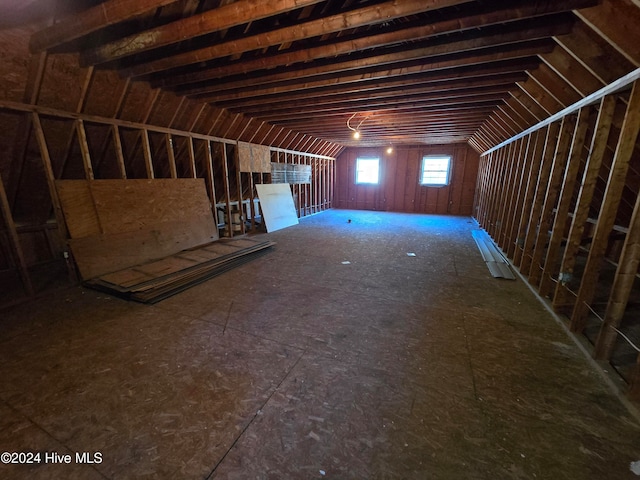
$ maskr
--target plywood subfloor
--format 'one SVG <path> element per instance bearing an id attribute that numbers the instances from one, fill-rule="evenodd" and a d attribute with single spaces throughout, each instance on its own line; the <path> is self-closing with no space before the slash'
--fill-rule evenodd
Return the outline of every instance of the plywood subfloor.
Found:
<path id="1" fill-rule="evenodd" d="M 153 306 L 131 303 L 80 288 L 3 311 L 0 326 L 0 451 L 101 452 L 102 463 L 89 465 L 0 466 L 2 479 L 133 479 L 137 478 L 294 479 L 634 479 L 629 463 L 640 460 L 640 426 L 593 367 L 522 282 L 492 279 L 470 233 L 476 225 L 468 218 L 343 211 L 330 211 L 303 219 L 300 225 L 263 236 L 279 244 L 276 251 Z"/>

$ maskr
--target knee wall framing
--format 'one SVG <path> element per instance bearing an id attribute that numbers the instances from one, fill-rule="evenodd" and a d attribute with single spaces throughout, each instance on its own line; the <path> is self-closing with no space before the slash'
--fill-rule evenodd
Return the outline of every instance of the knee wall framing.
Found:
<path id="1" fill-rule="evenodd" d="M 557 312 L 566 315 L 568 326 L 576 334 L 584 334 L 593 343 L 593 353 L 596 359 L 611 362 L 629 383 L 629 395 L 640 398 L 640 317 L 638 313 L 640 294 L 638 267 L 640 260 L 640 143 L 640 69 L 625 77 L 569 108 L 481 155 L 474 214 L 477 221 L 492 237 L 524 277 L 543 297 L 547 297 Z"/>

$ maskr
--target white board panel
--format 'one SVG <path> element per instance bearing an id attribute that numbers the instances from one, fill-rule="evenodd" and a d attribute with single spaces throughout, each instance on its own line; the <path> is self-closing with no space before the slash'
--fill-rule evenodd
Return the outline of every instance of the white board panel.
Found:
<path id="1" fill-rule="evenodd" d="M 291 190 L 289 184 L 257 184 L 256 186 L 267 231 L 270 232 L 298 224 L 298 219 L 293 200 Z"/>

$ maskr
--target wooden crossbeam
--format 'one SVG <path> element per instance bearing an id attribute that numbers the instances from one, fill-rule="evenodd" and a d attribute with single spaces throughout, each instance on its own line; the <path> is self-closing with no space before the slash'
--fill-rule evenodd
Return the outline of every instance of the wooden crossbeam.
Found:
<path id="1" fill-rule="evenodd" d="M 447 33 L 466 31 L 478 28 L 485 28 L 491 25 L 499 24 L 503 25 L 513 22 L 546 14 L 562 12 L 568 10 L 594 4 L 594 1 L 583 1 L 573 2 L 573 7 L 566 2 L 557 2 L 553 3 L 539 1 L 526 5 L 521 5 L 517 8 L 500 6 L 492 4 L 482 9 L 480 13 L 474 12 L 470 15 L 405 28 L 390 32 L 372 34 L 369 30 L 366 36 L 332 43 L 255 59 L 238 61 L 211 69 L 210 73 L 220 78 L 233 75 L 243 74 L 257 70 L 272 69 L 281 66 L 288 66 L 298 63 L 346 54 L 353 55 L 360 51 L 388 46 L 418 40 L 422 40 Z"/>
<path id="2" fill-rule="evenodd" d="M 364 58 L 339 60 L 325 65 L 287 69 L 286 72 L 274 72 L 269 71 L 239 79 L 220 80 L 191 88 L 177 89 L 178 93 L 187 95 L 204 100 L 232 99 L 236 89 L 253 87 L 257 95 L 279 93 L 296 89 L 296 84 L 304 84 L 305 88 L 316 86 L 342 85 L 346 82 L 359 82 L 375 79 L 390 79 L 394 77 L 458 67 L 483 64 L 488 62 L 528 57 L 553 50 L 553 42 L 548 39 L 559 26 L 544 26 L 521 33 L 516 32 L 486 36 L 470 40 L 455 41 L 443 45 L 418 48 L 409 48 L 386 54 L 374 54 Z M 214 80 L 207 78 L 201 79 L 199 73 L 186 77 L 188 83 Z M 233 89 L 234 91 L 221 94 L 223 89 Z"/>
<path id="3" fill-rule="evenodd" d="M 81 60 L 83 64 L 92 65 L 103 63 L 182 41 L 259 20 L 266 17 L 288 12 L 292 10 L 319 3 L 324 0 L 271 0 L 267 3 L 250 0 L 241 0 L 230 4 L 222 5 L 216 8 L 191 16 L 101 45 L 88 51 L 82 55 Z"/>
<path id="4" fill-rule="evenodd" d="M 111 25 L 122 22 L 149 11 L 171 3 L 177 0 L 110 0 L 63 20 L 33 34 L 29 44 L 31 52 L 40 52 L 71 41 Z"/>
<path id="5" fill-rule="evenodd" d="M 464 3 L 469 0 L 405 0 L 401 2 L 391 1 L 381 4 L 369 6 L 346 12 L 260 34 L 237 39 L 231 42 L 206 47 L 172 56 L 157 59 L 147 63 L 137 65 L 123 71 L 126 76 L 138 76 L 177 67 L 196 63 L 230 55 L 237 55 L 243 52 L 279 45 L 340 31 L 344 29 L 386 22 L 390 20 L 420 13 L 431 10 Z"/>

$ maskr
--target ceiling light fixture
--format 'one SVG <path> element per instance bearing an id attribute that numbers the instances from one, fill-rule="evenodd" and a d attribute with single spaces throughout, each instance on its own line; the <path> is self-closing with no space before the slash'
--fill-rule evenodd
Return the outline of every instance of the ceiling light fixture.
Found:
<path id="1" fill-rule="evenodd" d="M 351 120 L 356 116 L 358 112 L 356 112 L 347 120 L 346 124 L 349 129 L 353 132 L 353 138 L 357 140 L 359 139 L 361 135 L 360 130 L 361 124 L 365 121 L 367 117 L 365 116 L 355 128 L 350 125 Z"/>

